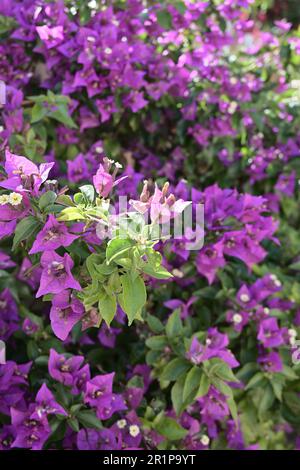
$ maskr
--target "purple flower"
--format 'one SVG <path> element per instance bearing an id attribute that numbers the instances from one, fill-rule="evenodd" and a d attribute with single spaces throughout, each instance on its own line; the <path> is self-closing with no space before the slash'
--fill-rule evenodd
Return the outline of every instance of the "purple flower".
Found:
<path id="1" fill-rule="evenodd" d="M 79 450 L 121 450 L 121 437 L 119 432 L 115 432 L 109 429 L 98 430 L 90 429 L 81 429 L 77 435 L 77 445 Z"/>
<path id="2" fill-rule="evenodd" d="M 71 271 L 74 265 L 72 258 L 66 252 L 63 257 L 59 256 L 55 251 L 47 251 L 42 254 L 41 261 L 41 265 L 43 269 L 41 276 L 40 285 L 36 297 L 38 297 L 50 293 L 57 294 L 67 289 L 72 288 L 77 290 L 81 290 L 81 285 L 73 278 Z"/>
<path id="3" fill-rule="evenodd" d="M 9 414 L 10 407 L 24 407 L 24 402 L 25 386 L 28 386 L 28 374 L 31 366 L 31 362 L 22 365 L 18 365 L 13 361 L 7 361 L 6 364 L 0 365 L 0 412 L 3 414 Z"/>
<path id="4" fill-rule="evenodd" d="M 56 218 L 52 214 L 48 216 L 48 220 L 43 228 L 37 235 L 29 254 L 33 254 L 38 252 L 55 250 L 61 246 L 69 246 L 78 236 L 69 233 L 67 227 L 62 223 L 58 222 Z"/>
<path id="5" fill-rule="evenodd" d="M 93 178 L 93 183 L 99 195 L 105 198 L 108 196 L 111 191 L 112 190 L 114 181 L 113 176 L 106 171 L 105 170 L 102 164 L 100 164 L 100 166 L 96 174 Z"/>
<path id="6" fill-rule="evenodd" d="M 230 343 L 226 334 L 219 333 L 216 328 L 209 328 L 205 346 L 200 343 L 196 337 L 193 338 L 190 348 L 186 356 L 189 360 L 195 364 L 200 364 L 200 363 L 215 357 L 217 357 L 221 359 L 228 364 L 231 368 L 237 367 L 239 364 L 230 350 L 225 347 Z"/>
<path id="7" fill-rule="evenodd" d="M 143 398 L 144 394 L 144 392 L 143 388 L 133 387 L 127 387 L 123 395 L 124 399 L 124 400 L 128 408 L 135 409 L 139 406 Z"/>
<path id="8" fill-rule="evenodd" d="M 115 373 L 110 373 L 112 374 L 99 375 L 87 382 L 86 387 L 84 398 L 84 402 L 89 404 L 92 407 L 96 407 L 96 413 L 98 418 L 103 420 L 108 419 L 112 416 L 114 412 L 126 409 L 126 405 L 120 395 L 112 394 L 112 388 L 113 380 Z"/>
<path id="9" fill-rule="evenodd" d="M 1 430 L 0 433 L 0 449 L 1 451 L 10 449 L 12 444 L 15 439 L 16 435 L 16 431 L 13 425 L 4 425 Z"/>
<path id="10" fill-rule="evenodd" d="M 24 258 L 20 267 L 20 268 L 19 272 L 17 276 L 19 280 L 28 284 L 32 289 L 36 290 L 39 284 L 42 270 L 40 267 L 35 266 L 34 267 L 29 259 L 30 258 Z"/>
<path id="11" fill-rule="evenodd" d="M 26 335 L 32 335 L 38 331 L 39 329 L 39 325 L 35 323 L 29 318 L 25 318 L 25 319 L 22 325 L 22 329 Z"/>
<path id="12" fill-rule="evenodd" d="M 90 380 L 91 377 L 90 368 L 88 364 L 86 364 L 80 369 L 76 371 L 73 375 L 73 385 L 71 391 L 74 394 L 79 394 L 84 391 L 86 387 L 86 383 Z"/>
<path id="13" fill-rule="evenodd" d="M 233 310 L 229 310 L 226 314 L 226 320 L 232 324 L 235 331 L 240 332 L 243 330 L 244 326 L 248 324 L 249 322 L 249 313 L 244 311 L 241 311 L 237 312 Z"/>
<path id="14" fill-rule="evenodd" d="M 253 265 L 262 261 L 265 257 L 267 253 L 259 244 L 256 240 L 252 240 L 245 232 L 241 231 L 239 232 L 227 232 L 224 236 L 224 248 L 223 250 L 224 254 L 241 259 L 250 269 Z"/>
<path id="15" fill-rule="evenodd" d="M 275 186 L 276 191 L 277 191 L 282 194 L 289 197 L 293 197 L 296 185 L 296 172 L 294 171 L 289 174 L 290 175 L 282 174 L 280 175 L 277 182 Z"/>
<path id="16" fill-rule="evenodd" d="M 130 411 L 125 417 L 117 421 L 112 427 L 115 431 L 119 431 L 121 435 L 122 439 L 123 447 L 128 448 L 135 448 L 139 446 L 141 442 L 142 438 L 141 427 L 140 421 L 135 411 Z"/>
<path id="17" fill-rule="evenodd" d="M 63 354 L 58 354 L 54 349 L 50 349 L 50 353 L 48 365 L 49 373 L 55 380 L 62 383 L 67 386 L 73 386 L 75 381 L 75 374 L 79 371 L 84 360 L 84 356 L 73 356 L 67 359 Z"/>
<path id="18" fill-rule="evenodd" d="M 77 183 L 81 181 L 89 178 L 90 174 L 87 164 L 83 155 L 84 154 L 80 154 L 73 160 L 68 160 L 67 163 L 67 173 L 68 179 L 70 182 Z"/>
<path id="19" fill-rule="evenodd" d="M 276 318 L 272 317 L 273 318 L 268 318 L 261 321 L 259 326 L 259 330 L 257 338 L 259 339 L 266 348 L 271 347 L 276 347 L 282 345 L 284 342 L 283 335 L 278 325 Z"/>
<path id="20" fill-rule="evenodd" d="M 17 306 L 15 301 L 12 296 L 11 292 L 7 288 L 2 291 L 0 295 L 0 339 L 5 341 L 18 329 L 19 323 L 19 318 Z"/>
<path id="21" fill-rule="evenodd" d="M 148 104 L 148 101 L 144 99 L 144 96 L 142 92 L 132 91 L 127 95 L 126 95 L 123 101 L 124 106 L 129 107 L 133 113 L 137 112 Z"/>
<path id="22" fill-rule="evenodd" d="M 211 386 L 207 395 L 197 400 L 200 404 L 201 414 L 205 423 L 206 419 L 208 422 L 212 419 L 217 420 L 221 420 L 225 417 L 229 415 L 229 409 L 227 403 L 226 397 L 212 386 Z"/>
<path id="23" fill-rule="evenodd" d="M 72 329 L 75 324 L 82 318 L 85 312 L 84 307 L 80 301 L 76 297 L 72 296 L 68 290 L 62 292 L 53 296 L 52 302 L 52 306 L 50 312 L 51 327 L 56 336 L 63 341 L 67 338 L 69 333 Z"/>
<path id="24" fill-rule="evenodd" d="M 42 25 L 44 26 L 38 26 L 37 25 L 36 30 L 40 38 L 45 44 L 48 49 L 52 48 L 56 46 L 61 43 L 64 38 L 63 27 L 62 25 L 55 26 L 51 28 L 46 25 Z"/>
<path id="25" fill-rule="evenodd" d="M 242 308 L 246 309 L 250 309 L 254 307 L 257 303 L 257 302 L 252 293 L 251 289 L 248 289 L 248 288 L 244 283 L 237 293 L 237 301 L 241 306 Z"/>
<path id="26" fill-rule="evenodd" d="M 268 274 L 257 280 L 251 287 L 251 294 L 256 298 L 257 303 L 261 302 L 268 297 L 282 289 L 282 282 L 278 279 L 276 275 L 272 274 Z"/>
<path id="27" fill-rule="evenodd" d="M 102 323 L 98 334 L 98 338 L 101 344 L 106 347 L 109 348 L 113 348 L 115 347 L 116 339 L 117 335 L 121 332 L 121 329 L 120 329 L 109 327 L 105 324 L 107 323 Z"/>
<path id="28" fill-rule="evenodd" d="M 10 235 L 13 234 L 16 226 L 16 222 L 15 220 L 11 220 L 11 221 L 4 222 L 0 221 L 0 239 Z"/>
<path id="29" fill-rule="evenodd" d="M 102 165 L 101 163 L 97 172 L 93 177 L 93 183 L 97 192 L 101 197 L 106 198 L 114 187 L 124 180 L 127 179 L 127 175 L 124 176 L 116 180 L 116 176 L 119 168 L 123 166 L 117 163 L 112 160 L 107 159 L 109 158 L 104 157 Z M 112 174 L 110 172 L 114 163 L 115 167 Z"/>
<path id="30" fill-rule="evenodd" d="M 281 372 L 283 367 L 283 364 L 280 356 L 278 352 L 272 351 L 272 352 L 264 354 L 258 358 L 258 361 L 262 366 L 265 371 L 272 372 Z"/>
<path id="31" fill-rule="evenodd" d="M 35 411 L 30 415 L 31 419 L 40 419 L 47 415 L 54 414 L 58 414 L 62 415 L 67 416 L 67 412 L 57 403 L 52 393 L 48 388 L 45 383 L 44 383 L 39 390 L 36 396 L 35 401 Z"/>
<path id="32" fill-rule="evenodd" d="M 188 317 L 190 315 L 189 310 L 192 305 L 196 302 L 197 298 L 198 297 L 193 296 L 186 302 L 181 301 L 183 300 L 176 299 L 172 299 L 165 302 L 164 301 L 164 306 L 172 310 L 179 308 L 181 312 L 181 318 L 184 319 Z"/>
<path id="33" fill-rule="evenodd" d="M 202 275 L 206 277 L 209 283 L 212 284 L 215 279 L 217 270 L 225 266 L 226 262 L 223 256 L 223 243 L 215 243 L 217 244 L 207 246 L 202 249 L 199 253 L 197 257 L 196 264 L 197 271 Z"/>
<path id="34" fill-rule="evenodd" d="M 11 408 L 11 416 L 12 424 L 16 430 L 16 437 L 12 444 L 12 448 L 17 447 L 25 448 L 29 448 L 33 450 L 41 450 L 45 442 L 48 438 L 51 433 L 51 430 L 46 417 L 42 417 L 41 419 L 31 419 L 32 409 L 28 408 L 30 409 L 26 412 L 20 411 L 14 408 Z"/>
<path id="35" fill-rule="evenodd" d="M 24 157 L 13 154 L 7 149 L 6 154 L 5 168 L 8 178 L 0 182 L 1 187 L 15 191 L 25 191 L 23 190 L 32 191 L 36 195 L 42 183 L 45 182 L 52 167 L 53 167 L 54 163 L 43 163 L 38 167 L 31 161 Z"/>
<path id="36" fill-rule="evenodd" d="M 16 266 L 16 264 L 15 262 L 11 260 L 10 256 L 5 253 L 1 251 L 0 252 L 0 269 L 4 269 L 3 270 Z"/>

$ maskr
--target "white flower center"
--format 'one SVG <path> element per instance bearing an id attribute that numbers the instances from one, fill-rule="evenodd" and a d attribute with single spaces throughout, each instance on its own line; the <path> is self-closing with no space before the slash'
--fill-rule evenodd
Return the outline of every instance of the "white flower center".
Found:
<path id="1" fill-rule="evenodd" d="M 132 437 L 136 437 L 140 432 L 140 430 L 138 426 L 136 425 L 131 425 L 129 428 L 129 433 Z"/>
<path id="2" fill-rule="evenodd" d="M 233 322 L 237 324 L 241 323 L 243 319 L 241 315 L 239 314 L 234 314 L 233 318 Z"/>

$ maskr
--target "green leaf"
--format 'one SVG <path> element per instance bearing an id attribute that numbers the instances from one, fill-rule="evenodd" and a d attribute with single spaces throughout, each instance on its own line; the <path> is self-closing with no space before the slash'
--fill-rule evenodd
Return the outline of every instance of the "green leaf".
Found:
<path id="1" fill-rule="evenodd" d="M 268 383 L 267 386 L 263 388 L 262 393 L 261 399 L 259 403 L 258 410 L 260 415 L 270 409 L 273 404 L 275 400 L 275 396 L 272 388 Z"/>
<path id="2" fill-rule="evenodd" d="M 172 404 L 177 416 L 181 414 L 183 406 L 183 388 L 185 380 L 185 376 L 183 376 L 176 381 L 171 390 L 171 396 Z"/>
<path id="3" fill-rule="evenodd" d="M 155 427 L 157 432 L 165 437 L 170 441 L 176 441 L 184 438 L 186 435 L 188 431 L 178 424 L 177 421 L 171 418 L 167 417 L 162 417 L 159 421 Z"/>
<path id="4" fill-rule="evenodd" d="M 84 196 L 88 203 L 93 203 L 95 198 L 95 190 L 93 186 L 91 185 L 84 185 L 79 188 L 81 192 Z"/>
<path id="5" fill-rule="evenodd" d="M 128 238 L 124 239 L 120 238 L 114 238 L 108 242 L 106 252 L 106 258 L 108 263 L 118 258 L 123 258 L 126 253 L 133 247 L 133 241 Z"/>
<path id="6" fill-rule="evenodd" d="M 238 422 L 238 413 L 236 404 L 233 398 L 233 397 L 227 399 L 227 403 L 232 416 L 235 422 Z"/>
<path id="7" fill-rule="evenodd" d="M 68 419 L 68 421 L 67 421 L 69 425 L 72 429 L 74 431 L 77 433 L 78 433 L 80 429 L 79 424 L 77 419 L 73 417 L 73 418 Z"/>
<path id="8" fill-rule="evenodd" d="M 226 396 L 226 397 L 231 398 L 233 397 L 233 393 L 231 388 L 226 383 L 221 380 L 217 378 L 213 377 L 211 380 L 212 385 L 217 388 L 220 392 Z"/>
<path id="9" fill-rule="evenodd" d="M 50 117 L 71 128 L 77 128 L 77 126 L 73 120 L 68 113 L 68 111 L 66 105 L 62 104 L 56 106 L 57 109 L 48 114 Z"/>
<path id="10" fill-rule="evenodd" d="M 161 10 L 156 13 L 157 20 L 160 26 L 161 26 L 165 29 L 171 29 L 172 25 L 172 17 L 170 13 L 166 10 Z"/>
<path id="11" fill-rule="evenodd" d="M 100 295 L 99 300 L 98 307 L 99 305 L 99 311 L 101 316 L 105 321 L 108 326 L 110 326 L 110 324 L 114 317 L 116 313 L 117 308 L 117 304 L 115 295 L 108 295 L 107 293 L 103 293 L 105 294 Z"/>
<path id="12" fill-rule="evenodd" d="M 158 334 L 162 333 L 164 330 L 164 326 L 162 322 L 156 317 L 152 315 L 148 314 L 147 317 L 147 323 L 149 327 L 153 333 Z"/>
<path id="13" fill-rule="evenodd" d="M 56 201 L 57 196 L 55 192 L 53 191 L 47 191 L 46 193 L 42 194 L 42 195 L 39 201 L 39 207 L 42 212 L 47 206 L 48 206 L 52 204 Z"/>
<path id="14" fill-rule="evenodd" d="M 183 327 L 182 322 L 180 316 L 180 312 L 177 308 L 169 317 L 166 326 L 166 333 L 169 338 L 173 338 L 180 335 L 183 331 Z"/>
<path id="15" fill-rule="evenodd" d="M 131 274 L 125 274 L 120 277 L 121 283 L 123 290 L 122 294 L 118 298 L 121 306 L 124 311 L 128 317 L 128 324 L 130 325 L 134 320 L 140 316 L 141 309 L 145 305 L 147 298 L 145 284 L 142 278 L 138 276 L 133 280 Z"/>
<path id="16" fill-rule="evenodd" d="M 285 403 L 288 407 L 294 414 L 294 415 L 299 417 L 300 415 L 300 401 L 299 396 L 297 393 L 290 391 L 292 392 L 284 392 L 283 397 L 283 399 Z"/>
<path id="17" fill-rule="evenodd" d="M 208 392 L 210 387 L 210 381 L 208 376 L 204 373 L 203 373 L 201 377 L 200 382 L 199 388 L 196 394 L 196 397 L 199 398 L 203 397 L 203 396 L 207 395 Z"/>
<path id="18" fill-rule="evenodd" d="M 182 1 L 176 1 L 175 3 L 171 2 L 178 11 L 179 13 L 184 14 L 186 10 L 186 7 L 184 2 Z"/>
<path id="19" fill-rule="evenodd" d="M 147 264 L 142 267 L 142 271 L 146 274 L 154 278 L 159 279 L 168 279 L 174 276 L 170 273 L 162 266 L 155 268 L 150 264 Z"/>
<path id="20" fill-rule="evenodd" d="M 288 365 L 283 365 L 282 374 L 289 380 L 297 380 L 299 378 L 298 376 L 291 367 L 287 366 Z"/>
<path id="21" fill-rule="evenodd" d="M 13 242 L 13 246 L 12 248 L 13 250 L 18 246 L 21 241 L 26 240 L 30 237 L 35 233 L 37 232 L 40 227 L 40 223 L 36 218 L 32 216 L 28 216 L 20 221 L 17 225 L 15 231 Z"/>
<path id="22" fill-rule="evenodd" d="M 93 411 L 89 410 L 84 410 L 77 413 L 76 417 L 78 420 L 84 427 L 98 429 L 102 429 L 103 427 L 101 422 L 97 417 Z"/>
<path id="23" fill-rule="evenodd" d="M 31 123 L 35 123 L 41 120 L 48 114 L 49 108 L 46 107 L 44 103 L 40 103 L 36 102 L 32 108 L 31 113 Z"/>
<path id="24" fill-rule="evenodd" d="M 74 196 L 74 200 L 75 204 L 79 205 L 80 204 L 84 204 L 84 195 L 81 193 L 75 193 Z"/>
<path id="25" fill-rule="evenodd" d="M 225 381 L 232 382 L 239 382 L 239 381 L 235 376 L 232 371 L 232 370 L 228 365 L 228 364 L 221 360 L 218 360 L 217 365 L 214 369 L 213 371 L 216 376 Z"/>
<path id="26" fill-rule="evenodd" d="M 160 351 L 164 349 L 167 345 L 168 344 L 167 339 L 168 338 L 164 335 L 160 335 L 156 336 L 153 336 L 147 339 L 146 342 L 146 346 L 151 349 L 155 351 Z"/>
<path id="27" fill-rule="evenodd" d="M 276 397 L 279 401 L 282 401 L 282 392 L 285 384 L 285 380 L 282 376 L 278 376 L 274 375 L 270 381 L 274 393 Z"/>
<path id="28" fill-rule="evenodd" d="M 296 271 L 300 271 L 300 261 L 293 263 L 289 265 L 289 269 L 296 270 Z"/>
<path id="29" fill-rule="evenodd" d="M 56 203 L 59 204 L 60 204 L 64 206 L 70 206 L 75 207 L 75 205 L 71 197 L 65 194 L 64 194 L 57 196 Z"/>
<path id="30" fill-rule="evenodd" d="M 163 370 L 162 375 L 161 373 L 160 379 L 163 380 L 174 381 L 184 373 L 190 368 L 190 364 L 186 359 L 182 358 L 174 358 L 176 359 L 171 360 Z"/>
<path id="31" fill-rule="evenodd" d="M 194 391 L 196 394 L 196 390 L 199 389 L 202 372 L 200 368 L 196 366 L 195 366 L 190 369 L 190 370 L 187 375 L 185 380 L 183 392 L 183 401 L 185 401 Z"/>
<path id="32" fill-rule="evenodd" d="M 60 221 L 67 221 L 80 220 L 84 220 L 85 218 L 77 207 L 67 207 L 61 211 L 59 216 L 57 220 Z"/>
<path id="33" fill-rule="evenodd" d="M 245 390 L 249 390 L 251 388 L 255 387 L 255 388 L 260 386 L 265 380 L 264 374 L 262 372 L 258 372 L 252 377 L 245 388 Z"/>

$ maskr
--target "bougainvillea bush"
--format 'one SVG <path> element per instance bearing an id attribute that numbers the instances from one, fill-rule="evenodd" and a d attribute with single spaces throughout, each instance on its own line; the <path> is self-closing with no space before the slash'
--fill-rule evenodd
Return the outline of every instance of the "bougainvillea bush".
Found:
<path id="1" fill-rule="evenodd" d="M 254 0 L 177 0 L 160 2 L 143 0 L 89 1 L 77 0 L 2 0 L 0 4 L 0 96 L 1 106 L 0 251 L 0 448 L 107 450 L 132 449 L 164 450 L 251 449 L 296 449 L 300 447 L 300 342 L 300 237 L 299 233 L 300 121 L 300 30 L 284 18 L 270 21 Z M 157 226 L 174 226 L 188 207 L 194 219 L 198 207 L 203 207 L 204 223 L 192 227 L 180 237 L 158 236 Z M 198 249 L 190 249 L 191 232 L 204 238 Z"/>

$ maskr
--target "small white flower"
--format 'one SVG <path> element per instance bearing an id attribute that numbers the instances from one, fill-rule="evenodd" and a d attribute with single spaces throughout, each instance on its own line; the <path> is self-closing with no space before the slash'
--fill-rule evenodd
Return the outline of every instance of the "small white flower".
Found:
<path id="1" fill-rule="evenodd" d="M 126 428 L 125 427 L 127 423 L 125 419 L 121 419 L 117 421 L 117 427 L 120 429 Z"/>
<path id="2" fill-rule="evenodd" d="M 105 54 L 110 55 L 112 53 L 112 49 L 108 47 L 104 49 Z"/>
<path id="3" fill-rule="evenodd" d="M 200 440 L 201 444 L 205 446 L 208 446 L 210 441 L 209 437 L 206 435 L 202 435 L 201 439 Z"/>
<path id="4" fill-rule="evenodd" d="M 23 198 L 21 194 L 13 192 L 9 196 L 9 203 L 14 206 L 15 206 L 19 205 L 22 201 Z"/>
<path id="5" fill-rule="evenodd" d="M 289 340 L 289 344 L 292 346 L 294 346 L 296 343 L 296 338 L 294 336 L 290 336 Z"/>
<path id="6" fill-rule="evenodd" d="M 184 275 L 183 272 L 176 268 L 172 270 L 172 274 L 176 277 L 181 278 L 183 278 Z"/>
<path id="7" fill-rule="evenodd" d="M 8 203 L 9 203 L 9 196 L 7 195 L 0 195 L 0 205 L 4 205 Z"/>
<path id="8" fill-rule="evenodd" d="M 137 437 L 140 432 L 140 430 L 138 426 L 136 425 L 131 425 L 129 428 L 129 434 L 133 437 Z"/>
<path id="9" fill-rule="evenodd" d="M 266 306 L 263 310 L 264 313 L 268 315 L 270 313 L 270 309 L 267 307 Z"/>
<path id="10" fill-rule="evenodd" d="M 236 104 L 238 103 L 234 101 L 232 102 L 231 102 L 228 108 L 228 113 L 230 114 L 234 114 L 237 109 L 238 104 Z"/>
<path id="11" fill-rule="evenodd" d="M 298 336 L 297 335 L 297 331 L 294 329 L 289 329 L 288 332 L 289 336 L 294 337 Z"/>
<path id="12" fill-rule="evenodd" d="M 88 3 L 88 7 L 91 9 L 97 9 L 98 6 L 96 0 L 92 0 Z"/>
<path id="13" fill-rule="evenodd" d="M 241 315 L 237 313 L 235 314 L 234 314 L 233 318 L 233 322 L 237 324 L 241 323 L 243 319 Z"/>
<path id="14" fill-rule="evenodd" d="M 240 300 L 245 303 L 249 302 L 250 298 L 248 294 L 245 293 L 240 295 Z"/>

